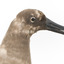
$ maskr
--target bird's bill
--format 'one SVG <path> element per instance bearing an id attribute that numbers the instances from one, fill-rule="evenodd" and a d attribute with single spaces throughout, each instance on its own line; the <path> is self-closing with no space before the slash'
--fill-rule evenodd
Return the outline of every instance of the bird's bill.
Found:
<path id="1" fill-rule="evenodd" d="M 62 34 L 64 34 L 64 26 L 59 25 L 55 23 L 47 18 L 46 19 L 46 29 L 51 31 L 56 32 Z"/>

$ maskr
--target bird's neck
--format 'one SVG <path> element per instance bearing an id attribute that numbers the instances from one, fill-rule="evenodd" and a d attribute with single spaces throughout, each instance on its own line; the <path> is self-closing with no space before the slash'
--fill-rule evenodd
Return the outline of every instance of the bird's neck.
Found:
<path id="1" fill-rule="evenodd" d="M 22 60 L 22 62 L 23 60 L 25 64 L 30 64 L 31 64 L 30 55 L 30 48 L 29 43 L 30 45 L 29 40 L 29 38 L 25 36 L 27 35 L 21 34 L 11 34 L 11 32 L 7 32 L 7 33 L 2 43 L 2 46 L 4 44 L 7 51 L 7 53 L 9 56 L 17 58 Z M 27 63 L 25 63 L 25 62 L 26 62 Z"/>

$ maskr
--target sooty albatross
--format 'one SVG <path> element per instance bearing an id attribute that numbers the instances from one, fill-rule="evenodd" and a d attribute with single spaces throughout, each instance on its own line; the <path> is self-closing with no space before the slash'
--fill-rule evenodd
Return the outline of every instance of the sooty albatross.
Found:
<path id="1" fill-rule="evenodd" d="M 30 40 L 31 35 L 40 30 L 48 30 L 63 34 L 64 34 L 64 27 L 57 24 L 47 18 L 46 17 L 41 11 L 34 9 L 27 9 L 22 11 L 21 11 L 11 23 L 9 28 L 3 40 L 1 45 L 0 46 L 0 64 L 31 64 L 30 51 L 30 46 L 29 48 Z"/>

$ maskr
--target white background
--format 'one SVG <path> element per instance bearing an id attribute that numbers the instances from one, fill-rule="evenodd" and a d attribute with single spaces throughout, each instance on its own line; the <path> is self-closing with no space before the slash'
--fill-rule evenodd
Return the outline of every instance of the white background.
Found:
<path id="1" fill-rule="evenodd" d="M 8 28 L 11 22 L 19 12 L 25 9 L 28 9 L 29 8 L 41 10 L 48 18 L 61 25 L 64 25 L 64 0 L 0 0 L 0 43 L 1 43 Z M 32 34 L 30 45 L 31 50 L 31 54 L 32 64 L 64 64 L 64 35 L 59 34 L 49 31 L 45 30 L 45 31 L 43 30 L 41 31 L 40 31 L 36 33 L 33 35 Z"/>

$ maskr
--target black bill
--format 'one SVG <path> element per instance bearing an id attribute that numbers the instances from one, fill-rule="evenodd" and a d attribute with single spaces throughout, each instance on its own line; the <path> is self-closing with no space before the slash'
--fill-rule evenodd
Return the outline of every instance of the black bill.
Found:
<path id="1" fill-rule="evenodd" d="M 46 26 L 47 30 L 48 30 L 59 33 L 64 34 L 64 26 L 59 25 L 55 23 L 47 18 L 46 19 Z"/>

